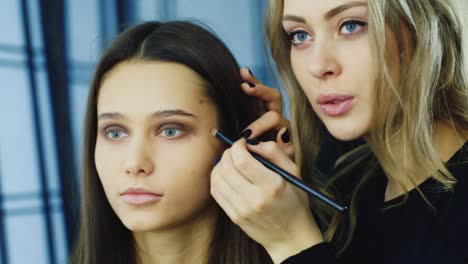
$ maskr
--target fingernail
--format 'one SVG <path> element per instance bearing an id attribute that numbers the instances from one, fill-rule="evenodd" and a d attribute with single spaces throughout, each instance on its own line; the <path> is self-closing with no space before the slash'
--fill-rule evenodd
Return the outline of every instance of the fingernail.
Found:
<path id="1" fill-rule="evenodd" d="M 282 141 L 285 143 L 289 143 L 290 139 L 290 134 L 288 129 L 286 129 L 284 133 L 281 136 Z"/>
<path id="2" fill-rule="evenodd" d="M 252 82 L 247 82 L 248 85 L 250 85 L 248 86 L 252 88 L 255 87 L 255 84 L 251 83 Z"/>
<path id="3" fill-rule="evenodd" d="M 252 131 L 251 129 L 247 129 L 243 131 L 240 135 L 242 137 L 247 139 L 247 138 L 251 136 L 252 132 Z"/>
<path id="4" fill-rule="evenodd" d="M 250 68 L 247 68 L 250 75 L 253 75 L 251 76 L 255 77 L 253 73 L 251 72 Z"/>
<path id="5" fill-rule="evenodd" d="M 253 139 L 246 139 L 247 144 L 252 145 L 257 145 L 261 142 L 260 141 Z"/>

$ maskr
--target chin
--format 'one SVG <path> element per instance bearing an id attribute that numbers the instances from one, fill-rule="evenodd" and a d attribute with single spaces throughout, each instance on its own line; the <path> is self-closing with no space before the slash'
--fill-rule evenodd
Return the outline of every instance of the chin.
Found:
<path id="1" fill-rule="evenodd" d="M 143 232 L 155 230 L 163 228 L 167 225 L 168 225 L 164 219 L 159 219 L 153 215 L 143 214 L 137 214 L 135 215 L 128 215 L 120 219 L 122 223 L 125 227 L 133 232 Z"/>
<path id="2" fill-rule="evenodd" d="M 366 134 L 367 129 L 364 127 L 358 127 L 352 124 L 346 124 L 346 122 L 325 122 L 324 124 L 331 135 L 335 138 L 342 141 L 352 141 L 361 137 Z"/>
<path id="3" fill-rule="evenodd" d="M 340 132 L 334 133 L 331 131 L 330 130 L 330 134 L 335 138 L 341 141 L 352 141 L 361 137 L 361 135 L 359 134 L 350 133 L 346 133 Z"/>

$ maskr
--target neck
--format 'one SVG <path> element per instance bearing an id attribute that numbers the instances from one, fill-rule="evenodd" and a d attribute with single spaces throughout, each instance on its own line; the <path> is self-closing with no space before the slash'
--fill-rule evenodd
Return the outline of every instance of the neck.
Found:
<path id="1" fill-rule="evenodd" d="M 456 132 L 453 125 L 445 122 L 436 123 L 435 130 L 434 141 L 436 145 L 439 156 L 443 162 L 447 162 L 465 143 L 468 139 L 468 131 Z"/>
<path id="2" fill-rule="evenodd" d="M 189 222 L 187 222 L 166 229 L 146 232 L 135 232 L 133 233 L 137 248 L 137 253 L 140 264 L 159 263 L 166 263 L 170 264 L 175 263 L 207 263 L 210 251 L 211 242 L 213 238 L 219 209 L 214 204 Z"/>
<path id="3" fill-rule="evenodd" d="M 385 195 L 385 202 L 404 194 L 405 190 L 409 191 L 415 188 L 430 177 L 430 175 L 426 174 L 424 169 L 416 166 L 410 166 L 417 163 L 409 159 L 408 161 L 402 161 L 401 164 L 407 164 L 407 166 L 402 166 L 400 172 L 396 171 L 395 175 L 402 175 L 403 177 L 396 179 L 389 177 Z M 462 134 L 457 133 L 452 125 L 444 122 L 436 122 L 434 128 L 433 141 L 435 145 L 438 157 L 443 162 L 447 162 L 465 142 L 468 138 L 466 133 Z M 411 175 L 411 179 L 408 177 L 405 175 Z M 402 145 L 399 149 L 403 149 Z"/>

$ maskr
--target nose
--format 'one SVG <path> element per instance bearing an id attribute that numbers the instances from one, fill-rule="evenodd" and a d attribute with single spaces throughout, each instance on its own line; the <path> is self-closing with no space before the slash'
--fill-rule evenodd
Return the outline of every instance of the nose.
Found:
<path id="1" fill-rule="evenodd" d="M 314 46 L 311 51 L 309 58 L 308 72 L 317 79 L 322 80 L 326 80 L 337 76 L 341 74 L 342 68 L 339 62 L 337 53 L 334 49 L 332 43 L 325 40 L 317 40 Z"/>
<path id="2" fill-rule="evenodd" d="M 138 176 L 136 175 L 146 176 L 151 175 L 154 169 L 154 163 L 152 155 L 152 145 L 144 140 L 140 139 L 134 139 L 130 144 L 129 142 L 128 154 L 124 162 L 125 174 L 132 176 Z"/>

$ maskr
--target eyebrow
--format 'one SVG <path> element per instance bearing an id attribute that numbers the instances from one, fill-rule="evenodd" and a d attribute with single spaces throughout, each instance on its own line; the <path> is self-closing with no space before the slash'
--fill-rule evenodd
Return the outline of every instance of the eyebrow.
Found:
<path id="1" fill-rule="evenodd" d="M 327 12 L 324 16 L 325 19 L 328 20 L 340 13 L 353 7 L 362 6 L 367 6 L 367 2 L 354 1 L 352 2 L 346 3 L 333 8 L 328 11 Z M 283 17 L 283 21 L 292 21 L 302 23 L 306 23 L 306 22 L 305 18 L 299 16 L 291 15 L 284 15 Z"/>
<path id="2" fill-rule="evenodd" d="M 154 112 L 151 116 L 153 118 L 161 118 L 175 116 L 181 116 L 194 118 L 198 118 L 197 116 L 184 110 L 176 109 L 172 110 L 163 110 Z M 125 117 L 121 113 L 115 112 L 110 112 L 108 113 L 103 113 L 98 116 L 98 120 L 109 119 L 124 119 Z"/>
<path id="3" fill-rule="evenodd" d="M 366 2 L 354 1 L 333 8 L 326 13 L 324 17 L 327 21 L 328 20 L 338 14 L 353 7 L 362 6 L 367 6 L 367 4 Z"/>
<path id="4" fill-rule="evenodd" d="M 290 21 L 302 23 L 306 23 L 305 19 L 302 17 L 297 16 L 293 15 L 284 15 L 282 20 L 285 21 Z"/>

